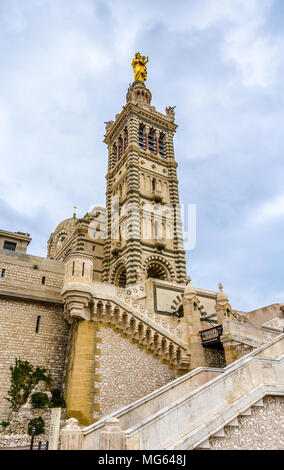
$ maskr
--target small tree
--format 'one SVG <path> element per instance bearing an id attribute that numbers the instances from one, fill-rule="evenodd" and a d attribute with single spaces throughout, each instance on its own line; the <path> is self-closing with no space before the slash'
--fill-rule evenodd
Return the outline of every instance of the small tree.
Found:
<path id="1" fill-rule="evenodd" d="M 35 418 L 29 421 L 28 426 L 28 434 L 31 435 L 32 435 L 32 430 L 34 427 L 35 431 L 35 435 L 43 434 L 45 431 L 45 425 L 44 421 L 42 417 L 37 417 L 39 418 Z"/>
<path id="2" fill-rule="evenodd" d="M 65 402 L 60 389 L 54 389 L 50 392 L 52 393 L 52 397 L 50 405 L 51 408 L 55 407 L 59 407 L 64 408 L 65 406 Z"/>
<path id="3" fill-rule="evenodd" d="M 34 408 L 43 408 L 49 404 L 49 399 L 47 394 L 43 392 L 36 392 L 31 395 L 31 402 Z"/>
<path id="4" fill-rule="evenodd" d="M 34 387 L 40 380 L 44 380 L 48 383 L 51 383 L 51 377 L 49 373 L 46 368 L 42 367 L 35 367 L 27 361 L 22 361 L 16 358 L 15 361 L 15 366 L 10 366 L 11 376 L 11 385 L 8 394 L 10 398 L 6 398 L 10 403 L 13 411 L 17 412 L 22 405 L 27 401 L 29 395 Z"/>

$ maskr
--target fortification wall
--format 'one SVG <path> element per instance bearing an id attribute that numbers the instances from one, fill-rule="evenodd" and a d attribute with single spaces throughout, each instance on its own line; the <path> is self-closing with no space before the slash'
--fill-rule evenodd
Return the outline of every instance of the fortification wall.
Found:
<path id="1" fill-rule="evenodd" d="M 67 324 L 63 318 L 63 306 L 59 305 L 22 300 L 5 298 L 0 298 L 0 342 L 1 346 L 0 355 L 0 416 L 4 419 L 9 411 L 9 404 L 5 397 L 10 386 L 10 366 L 15 363 L 15 358 L 21 358 L 21 360 L 27 360 L 35 366 L 43 366 L 49 369 L 54 379 L 52 386 L 56 388 L 61 386 L 62 382 L 68 331 Z M 40 316 L 38 328 L 38 332 L 35 331 Z"/>

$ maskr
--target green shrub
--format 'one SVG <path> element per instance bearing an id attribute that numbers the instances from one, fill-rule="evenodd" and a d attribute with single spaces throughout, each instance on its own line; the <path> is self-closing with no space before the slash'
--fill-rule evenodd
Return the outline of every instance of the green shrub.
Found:
<path id="1" fill-rule="evenodd" d="M 11 376 L 11 385 L 8 394 L 10 398 L 6 398 L 10 403 L 13 411 L 17 412 L 22 405 L 26 402 L 29 395 L 36 384 L 41 380 L 45 380 L 49 385 L 52 380 L 50 373 L 46 368 L 42 367 L 35 367 L 27 361 L 21 361 L 21 359 L 15 359 L 15 366 L 10 366 Z"/>
<path id="2" fill-rule="evenodd" d="M 31 395 L 31 402 L 34 408 L 42 408 L 49 404 L 49 399 L 47 394 L 43 392 L 36 392 Z"/>
<path id="3" fill-rule="evenodd" d="M 52 393 L 52 398 L 50 404 L 51 407 L 54 408 L 65 408 L 65 402 L 63 396 L 62 398 L 62 393 L 60 389 L 54 389 L 50 392 Z"/>
<path id="4" fill-rule="evenodd" d="M 1 425 L 4 429 L 5 428 L 11 423 L 9 422 L 3 421 L 0 423 L 0 427 Z"/>
<path id="5" fill-rule="evenodd" d="M 28 434 L 31 435 L 32 435 L 32 429 L 35 428 L 35 435 L 43 434 L 45 430 L 45 426 L 44 421 L 41 416 L 37 418 L 35 418 L 29 421 L 28 426 Z"/>

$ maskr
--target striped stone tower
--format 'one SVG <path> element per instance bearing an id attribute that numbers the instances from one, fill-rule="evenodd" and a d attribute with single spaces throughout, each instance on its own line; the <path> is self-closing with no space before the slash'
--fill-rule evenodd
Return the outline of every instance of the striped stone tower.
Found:
<path id="1" fill-rule="evenodd" d="M 152 95 L 142 79 L 136 81 L 129 87 L 126 97 L 127 103 L 113 121 L 106 122 L 105 141 L 108 147 L 108 163 L 106 201 L 108 221 L 104 260 L 103 281 L 113 283 L 121 287 L 135 284 L 149 277 L 158 279 L 183 283 L 186 277 L 185 253 L 183 247 L 177 176 L 176 170 L 178 165 L 175 160 L 173 138 L 177 126 L 174 121 L 174 108 L 166 108 L 165 114 L 160 113 L 151 105 Z"/>

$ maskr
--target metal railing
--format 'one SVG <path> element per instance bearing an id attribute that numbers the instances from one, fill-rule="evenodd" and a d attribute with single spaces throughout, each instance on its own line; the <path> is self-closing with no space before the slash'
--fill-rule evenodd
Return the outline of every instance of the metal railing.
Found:
<path id="1" fill-rule="evenodd" d="M 37 447 L 38 448 L 34 449 L 34 440 L 36 428 L 32 428 L 32 432 L 30 446 L 30 451 L 37 450 L 43 450 L 42 447 L 42 441 L 40 440 L 37 445 Z M 44 450 L 46 450 L 47 452 L 49 445 L 49 441 L 46 441 L 44 448 Z"/>

